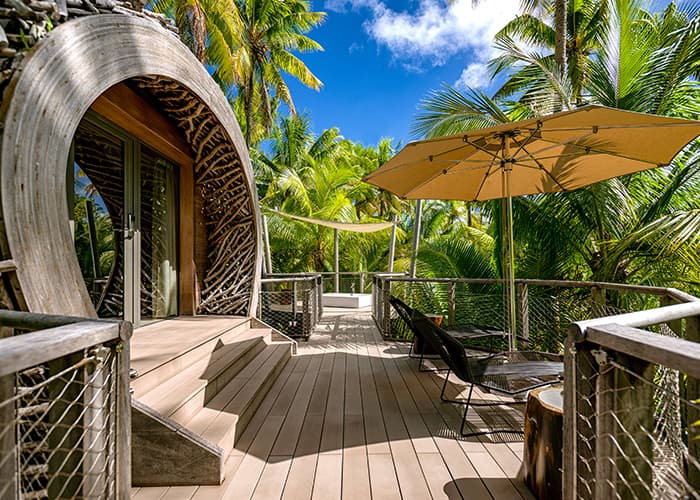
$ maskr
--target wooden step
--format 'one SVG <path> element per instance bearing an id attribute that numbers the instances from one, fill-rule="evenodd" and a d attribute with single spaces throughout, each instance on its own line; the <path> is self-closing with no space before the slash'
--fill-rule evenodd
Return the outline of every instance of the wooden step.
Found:
<path id="1" fill-rule="evenodd" d="M 227 453 L 232 450 L 236 439 L 238 439 L 252 416 L 278 375 L 291 357 L 291 346 L 288 342 L 269 345 L 221 390 L 184 425 L 193 432 L 201 436 L 213 444 L 220 447 Z"/>
<path id="2" fill-rule="evenodd" d="M 140 328 L 135 334 L 132 344 L 139 343 L 138 347 L 134 346 L 131 366 L 139 373 L 131 382 L 131 387 L 134 391 L 133 396 L 138 399 L 159 385 L 167 381 L 199 360 L 209 356 L 222 344 L 228 344 L 262 335 L 260 329 L 251 329 L 249 319 L 242 319 L 238 321 L 226 322 L 224 326 L 219 329 L 209 331 L 204 338 L 198 339 L 183 349 L 177 349 L 178 339 L 173 337 L 171 344 L 167 330 L 159 332 L 158 336 L 150 335 L 139 338 L 142 334 Z M 270 339 L 267 332 L 265 340 Z"/>
<path id="3" fill-rule="evenodd" d="M 137 399 L 159 413 L 172 418 L 177 421 L 187 421 L 198 409 L 202 407 L 265 348 L 266 344 L 264 340 L 265 330 L 252 330 L 243 335 L 237 337 L 236 341 L 229 344 L 219 343 L 216 349 L 210 355 L 200 359 Z M 250 337 L 240 340 L 241 336 Z"/>

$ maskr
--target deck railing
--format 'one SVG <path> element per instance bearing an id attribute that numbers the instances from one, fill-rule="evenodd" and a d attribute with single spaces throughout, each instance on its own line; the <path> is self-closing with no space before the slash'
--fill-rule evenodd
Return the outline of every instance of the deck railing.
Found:
<path id="1" fill-rule="evenodd" d="M 131 325 L 125 322 L 113 322 L 6 311 L 0 311 L 0 499 L 52 498 L 130 498 L 130 431 L 129 344 Z"/>
<path id="2" fill-rule="evenodd" d="M 700 299 L 674 289 L 600 283 L 518 280 L 518 334 L 522 341 L 535 348 L 564 351 L 565 355 L 564 408 L 563 498 L 635 498 L 642 499 L 671 498 L 700 498 L 700 328 Z M 384 336 L 401 337 L 400 322 L 395 321 L 387 299 L 394 294 L 426 312 L 443 314 L 445 324 L 456 325 L 464 321 L 504 327 L 502 282 L 497 280 L 401 279 L 378 276 L 374 281 L 373 316 Z"/>
<path id="3" fill-rule="evenodd" d="M 322 277 L 318 274 L 307 274 L 269 275 L 261 280 L 260 295 L 258 303 L 258 316 L 261 320 L 289 337 L 307 339 L 323 314 L 323 305 L 322 300 L 323 288 Z"/>
<path id="4" fill-rule="evenodd" d="M 700 343 L 700 300 L 645 311 L 579 322 L 571 325 L 565 352 L 564 425 L 563 498 L 596 498 L 677 499 L 700 498 Z"/>
<path id="5" fill-rule="evenodd" d="M 577 321 L 658 307 L 671 301 L 686 301 L 694 298 L 675 289 L 609 283 L 541 280 L 516 280 L 517 312 L 517 332 L 519 346 L 557 352 L 562 350 L 569 324 Z M 384 338 L 405 339 L 412 337 L 402 322 L 397 320 L 389 305 L 389 297 L 393 294 L 425 313 L 438 314 L 444 317 L 443 324 L 449 327 L 458 327 L 465 324 L 482 324 L 505 330 L 507 326 L 506 298 L 504 292 L 505 280 L 491 279 L 413 278 L 378 275 L 373 280 L 373 316 Z"/>
<path id="6" fill-rule="evenodd" d="M 331 272 L 321 272 L 320 274 L 323 278 L 323 289 L 325 293 L 336 292 L 334 293 L 367 294 L 372 293 L 373 280 L 375 276 L 380 275 L 390 277 L 405 277 L 406 273 L 389 273 L 367 272 L 341 272 L 337 273 Z"/>

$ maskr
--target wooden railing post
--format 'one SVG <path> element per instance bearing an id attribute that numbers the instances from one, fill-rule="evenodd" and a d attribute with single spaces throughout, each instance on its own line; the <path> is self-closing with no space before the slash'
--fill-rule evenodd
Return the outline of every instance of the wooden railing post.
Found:
<path id="1" fill-rule="evenodd" d="M 382 308 L 383 322 L 383 332 L 382 332 L 384 336 L 389 336 L 391 335 L 390 306 L 390 296 L 391 298 L 390 282 L 387 280 L 384 281 L 383 300 Z"/>
<path id="2" fill-rule="evenodd" d="M 15 410 L 15 404 L 8 404 L 0 407 L 0 494 L 11 500 L 19 500 L 20 496 L 17 465 L 18 461 L 17 452 Z M 0 402 L 8 400 L 15 396 L 15 373 L 0 377 Z M 13 336 L 13 329 L 2 327 L 0 331 L 0 338 Z"/>
<path id="3" fill-rule="evenodd" d="M 132 334 L 132 324 L 123 320 L 120 324 L 119 333 L 120 342 L 117 349 L 117 371 L 116 375 L 118 382 L 117 390 L 116 423 L 116 499 L 127 500 L 131 497 L 131 405 L 130 382 L 130 341 Z"/>
<path id="4" fill-rule="evenodd" d="M 302 331 L 305 336 L 310 336 L 313 327 L 311 319 L 310 310 L 310 302 L 312 289 L 306 280 L 303 285 L 303 289 L 302 294 L 303 294 L 302 303 L 302 314 L 303 320 Z"/>
<path id="5" fill-rule="evenodd" d="M 520 333 L 524 340 L 525 348 L 528 344 L 529 334 L 529 293 L 527 283 L 518 283 L 517 287 L 518 311 L 518 316 L 520 319 Z"/>
<path id="6" fill-rule="evenodd" d="M 456 306 L 456 281 L 450 281 L 448 285 L 448 326 L 453 327 L 456 323 L 456 316 L 455 312 Z"/>
<path id="7" fill-rule="evenodd" d="M 591 351 L 596 347 L 592 344 L 579 341 L 581 333 L 575 325 L 570 325 L 565 350 L 564 399 L 564 420 L 563 443 L 563 476 L 562 480 L 563 498 L 589 498 L 593 496 L 593 484 L 595 480 L 595 449 L 596 426 L 594 418 L 595 414 L 595 397 L 596 385 L 594 381 L 597 374 L 597 366 Z"/>
<path id="8" fill-rule="evenodd" d="M 688 424 L 688 432 L 687 443 L 689 455 L 697 461 L 696 463 L 700 463 L 700 427 L 692 423 L 700 421 L 700 411 L 694 406 L 687 405 L 687 413 L 686 417 Z M 700 343 L 700 316 L 686 318 L 685 323 L 685 339 L 691 341 Z M 700 381 L 699 379 L 688 376 L 686 384 L 686 399 L 694 401 L 700 400 Z M 700 469 L 696 466 L 690 466 L 688 469 L 688 482 L 696 491 L 700 491 Z"/>
<path id="9" fill-rule="evenodd" d="M 616 477 L 615 460 L 615 449 L 614 445 L 615 433 L 615 371 L 610 368 L 603 359 L 598 359 L 599 374 L 596 378 L 596 390 L 597 394 L 595 402 L 596 423 L 595 454 L 595 494 L 594 498 L 599 499 L 614 498 Z M 607 356 L 602 351 L 598 351 L 599 356 Z"/>

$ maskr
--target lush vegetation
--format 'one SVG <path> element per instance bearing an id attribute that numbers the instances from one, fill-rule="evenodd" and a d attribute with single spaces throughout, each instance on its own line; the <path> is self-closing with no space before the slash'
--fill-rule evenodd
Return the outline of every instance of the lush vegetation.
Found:
<path id="1" fill-rule="evenodd" d="M 152 7 L 172 15 L 193 52 L 205 63 L 229 97 L 250 145 L 263 212 L 268 215 L 274 272 L 329 271 L 333 265 L 333 230 L 282 218 L 278 212 L 345 222 L 399 220 L 394 270 L 408 271 L 414 219 L 412 206 L 361 182 L 362 177 L 389 159 L 396 149 L 389 139 L 368 147 L 344 139 L 336 128 L 312 133 L 307 116 L 297 116 L 283 73 L 314 89 L 322 85 L 302 61 L 303 52 L 322 49 L 308 34 L 323 20 L 325 14 L 311 11 L 307 0 L 189 0 L 181 2 L 152 1 Z M 434 137 L 596 103 L 616 108 L 697 119 L 700 109 L 700 15 L 696 7 L 680 8 L 672 3 L 660 12 L 652 12 L 648 3 L 635 0 L 529 0 L 523 2 L 523 14 L 507 24 L 493 40 L 499 54 L 489 64 L 494 76 L 505 82 L 492 96 L 472 88 L 464 92 L 446 85 L 427 94 L 413 125 L 416 137 Z M 700 151 L 695 143 L 669 167 L 611 180 L 570 193 L 520 197 L 515 201 L 515 229 L 518 277 L 612 281 L 674 286 L 700 294 Z M 430 201 L 424 205 L 421 248 L 418 257 L 419 276 L 490 277 L 500 276 L 500 210 L 497 202 L 476 204 Z M 390 231 L 373 234 L 340 233 L 341 271 L 386 271 Z M 289 116 L 280 116 L 278 103 L 291 110 Z"/>

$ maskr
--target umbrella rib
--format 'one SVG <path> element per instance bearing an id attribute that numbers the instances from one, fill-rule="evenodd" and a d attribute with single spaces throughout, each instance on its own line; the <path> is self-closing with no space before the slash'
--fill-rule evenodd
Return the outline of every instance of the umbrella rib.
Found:
<path id="1" fill-rule="evenodd" d="M 568 190 L 544 167 L 538 159 L 536 159 L 526 148 L 524 143 L 521 148 L 525 153 L 529 155 L 539 168 L 539 170 L 544 172 L 563 192 Z M 514 139 L 516 143 L 518 141 Z"/>
<path id="2" fill-rule="evenodd" d="M 486 181 L 490 176 L 498 171 L 498 168 L 492 172 L 491 169 L 494 165 L 498 157 L 494 156 L 484 176 L 483 177 L 481 182 L 473 198 L 474 200 L 478 200 L 479 195 L 481 192 Z"/>
<path id="3" fill-rule="evenodd" d="M 391 167 L 377 170 L 367 175 L 363 180 L 369 180 L 375 177 L 376 174 L 383 175 L 392 171 L 400 169 L 407 168 L 425 161 L 426 157 L 422 157 L 411 162 L 404 163 Z M 457 151 L 465 147 L 464 145 L 460 145 L 460 146 L 447 151 L 441 152 L 439 153 L 440 155 L 447 154 Z M 437 160 L 438 161 L 450 162 L 454 161 L 459 162 L 463 160 L 440 160 L 433 157 L 427 158 L 432 162 Z"/>

